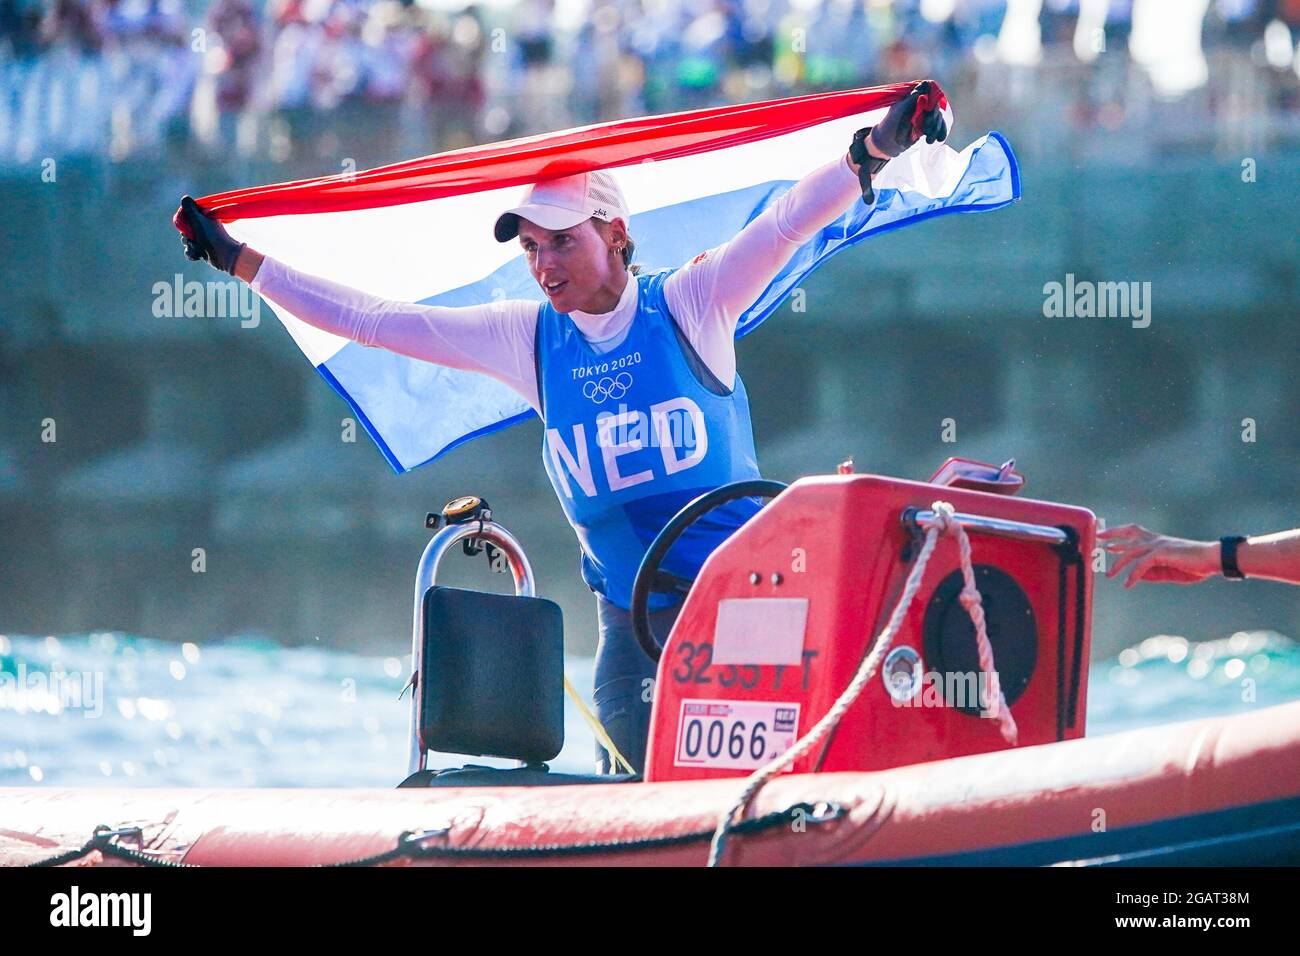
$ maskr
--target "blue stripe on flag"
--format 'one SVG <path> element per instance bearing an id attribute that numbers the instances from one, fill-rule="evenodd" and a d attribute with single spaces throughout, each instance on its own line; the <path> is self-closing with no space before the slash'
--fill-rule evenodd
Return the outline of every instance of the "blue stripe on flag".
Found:
<path id="1" fill-rule="evenodd" d="M 525 400 L 502 383 L 478 373 L 444 368 L 390 352 L 349 343 L 317 369 L 346 400 L 397 474 L 431 462 L 460 444 L 528 419 L 535 413 Z M 1021 198 L 1019 167 L 1008 142 L 994 131 L 972 157 L 956 189 L 948 197 L 932 198 L 913 192 L 882 188 L 871 208 L 859 202 L 802 246 L 738 322 L 736 338 L 748 334 L 772 314 L 791 291 L 834 254 L 871 236 L 945 214 L 993 210 Z M 791 187 L 792 181 L 772 182 L 637 214 L 638 259 L 658 268 L 683 264 L 698 253 L 727 241 Z M 450 306 L 478 304 L 496 299 L 542 299 L 522 257 L 518 257 L 477 282 L 424 299 L 423 303 Z"/>

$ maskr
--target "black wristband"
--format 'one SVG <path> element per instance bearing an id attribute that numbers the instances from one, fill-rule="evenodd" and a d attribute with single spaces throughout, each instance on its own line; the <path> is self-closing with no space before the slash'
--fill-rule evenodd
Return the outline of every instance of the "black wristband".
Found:
<path id="1" fill-rule="evenodd" d="M 223 270 L 234 276 L 238 259 L 240 255 L 247 245 L 247 243 L 241 242 L 229 258 L 229 268 Z"/>
<path id="2" fill-rule="evenodd" d="M 1239 545 L 1247 539 L 1243 536 L 1225 536 L 1220 538 L 1220 547 L 1222 574 L 1226 579 L 1241 580 L 1246 577 L 1241 571 L 1237 562 L 1237 553 Z"/>
<path id="3" fill-rule="evenodd" d="M 866 205 L 874 202 L 874 191 L 871 185 L 871 176 L 877 174 L 887 164 L 888 160 L 873 156 L 867 150 L 865 142 L 870 135 L 872 128 L 866 127 L 859 130 L 855 133 L 849 149 L 850 159 L 859 166 L 858 176 L 863 193 L 863 200 Z"/>

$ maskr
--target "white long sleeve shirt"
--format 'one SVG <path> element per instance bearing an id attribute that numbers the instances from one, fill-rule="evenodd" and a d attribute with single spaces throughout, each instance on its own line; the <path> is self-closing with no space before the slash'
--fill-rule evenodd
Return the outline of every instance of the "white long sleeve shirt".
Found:
<path id="1" fill-rule="evenodd" d="M 253 290 L 309 324 L 369 347 L 378 347 L 443 366 L 483 373 L 504 383 L 538 410 L 538 388 L 533 359 L 534 339 L 540 302 L 521 299 L 454 307 L 417 304 L 384 299 L 295 269 L 267 256 L 250 284 Z M 722 383 L 732 388 L 736 374 L 735 325 L 799 247 L 821 229 L 841 216 L 862 195 L 857 177 L 842 156 L 809 173 L 731 239 L 678 268 L 665 282 L 664 293 L 672 315 L 703 361 Z M 602 353 L 620 345 L 637 310 L 638 284 L 630 273 L 619 302 L 610 313 L 569 312 L 570 318 L 595 350 Z"/>

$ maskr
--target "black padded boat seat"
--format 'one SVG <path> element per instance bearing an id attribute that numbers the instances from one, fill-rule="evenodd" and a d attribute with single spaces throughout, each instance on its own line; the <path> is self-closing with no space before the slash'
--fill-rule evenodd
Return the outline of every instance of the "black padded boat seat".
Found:
<path id="1" fill-rule="evenodd" d="M 497 768 L 475 765 L 456 768 L 423 770 L 412 774 L 400 784 L 398 788 L 552 786 L 627 783 L 640 782 L 640 775 L 622 774 L 591 775 L 558 773 L 552 772 L 544 765 L 515 768 Z"/>
<path id="2" fill-rule="evenodd" d="M 425 749 L 459 754 L 510 758 L 537 765 L 555 757 L 563 747 L 563 620 L 560 606 L 546 599 L 497 594 L 434 585 L 426 592 L 423 604 L 425 635 L 418 691 L 421 696 L 420 735 Z"/>

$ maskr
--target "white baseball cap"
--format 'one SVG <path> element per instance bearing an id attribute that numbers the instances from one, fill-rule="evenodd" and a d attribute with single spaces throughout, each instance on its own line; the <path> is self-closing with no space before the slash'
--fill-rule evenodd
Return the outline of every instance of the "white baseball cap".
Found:
<path id="1" fill-rule="evenodd" d="M 498 242 L 506 242 L 517 237 L 520 217 L 547 229 L 556 230 L 569 228 L 593 217 L 609 222 L 619 217 L 629 224 L 630 216 L 624 194 L 614 178 L 608 172 L 592 171 L 532 184 L 525 189 L 520 204 L 501 214 L 495 223 L 494 234 Z"/>

